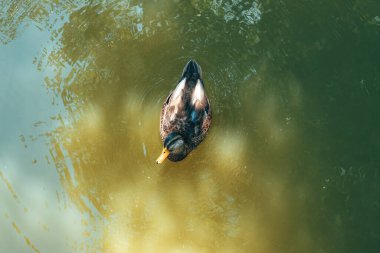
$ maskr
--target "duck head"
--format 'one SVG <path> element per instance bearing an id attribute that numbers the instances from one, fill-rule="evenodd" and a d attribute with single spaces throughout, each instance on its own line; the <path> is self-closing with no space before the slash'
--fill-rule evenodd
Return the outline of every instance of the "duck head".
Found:
<path id="1" fill-rule="evenodd" d="M 160 164 L 161 163 L 170 155 L 169 159 L 172 160 L 182 160 L 186 155 L 185 139 L 177 132 L 172 132 L 165 138 L 164 143 L 164 147 L 162 152 L 160 156 L 157 158 L 156 163 Z"/>

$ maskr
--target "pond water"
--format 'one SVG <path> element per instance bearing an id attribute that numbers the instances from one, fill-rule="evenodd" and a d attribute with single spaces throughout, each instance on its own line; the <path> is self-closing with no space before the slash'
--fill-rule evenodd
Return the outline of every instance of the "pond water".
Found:
<path id="1" fill-rule="evenodd" d="M 278 0 L 106 1 L 3 1 L 0 7 L 0 252 L 324 252 L 380 252 L 380 85 L 380 5 L 377 1 L 309 0 L 287 1 Z M 159 165 L 154 162 L 163 148 L 159 135 L 159 116 L 163 101 L 175 86 L 186 62 L 195 58 L 202 67 L 206 91 L 213 109 L 213 122 L 206 140 L 183 161 L 178 163 L 167 161 Z"/>

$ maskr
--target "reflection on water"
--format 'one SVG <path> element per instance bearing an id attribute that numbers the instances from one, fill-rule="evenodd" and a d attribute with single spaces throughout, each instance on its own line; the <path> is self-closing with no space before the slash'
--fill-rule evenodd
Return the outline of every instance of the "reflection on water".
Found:
<path id="1" fill-rule="evenodd" d="M 50 252 L 51 244 L 39 239 L 54 230 L 65 252 L 357 252 L 364 248 L 369 252 L 377 252 L 380 247 L 378 156 L 379 148 L 379 90 L 376 84 L 379 77 L 379 27 L 376 22 L 380 6 L 370 1 L 352 2 L 334 1 L 286 3 L 282 1 L 123 1 L 80 3 L 67 2 L 25 4 L 7 3 L 2 6 L 0 38 L 2 42 L 27 51 L 27 45 L 18 44 L 33 26 L 40 29 L 46 39 L 34 45 L 34 60 L 29 61 L 27 67 L 35 77 L 32 84 L 48 92 L 40 97 L 50 106 L 30 104 L 25 122 L 13 114 L 25 110 L 22 102 L 3 95 L 0 112 L 6 123 L 0 134 L 8 143 L 28 146 L 23 149 L 7 150 L 5 144 L 0 146 L 0 163 L 1 195 L 7 198 L 2 224 L 23 238 L 27 247 L 23 251 Z M 156 165 L 154 161 L 161 148 L 158 128 L 160 108 L 169 91 L 174 88 L 184 64 L 190 58 L 195 58 L 202 65 L 207 92 L 213 107 L 213 125 L 206 140 L 182 162 Z M 52 217 L 63 216 L 62 221 L 68 224 L 64 230 L 58 230 L 62 225 L 53 218 L 39 219 L 40 231 L 28 228 L 31 213 L 47 213 L 44 207 L 51 205 Z M 38 201 L 25 191 L 34 182 L 47 182 Z M 28 99 L 8 87 L 18 80 L 23 84 L 27 81 L 10 77 L 0 86 L 6 93 Z M 13 135 L 12 126 L 22 124 L 15 139 Z M 14 251 L 17 247 L 4 241 L 7 251 Z M 23 70 L 24 66 L 15 61 L 14 65 Z M 14 102 L 20 109 L 9 109 Z M 26 153 L 28 158 L 14 161 Z M 19 85 L 20 90 L 33 88 Z M 16 216 L 9 210 L 18 210 Z"/>

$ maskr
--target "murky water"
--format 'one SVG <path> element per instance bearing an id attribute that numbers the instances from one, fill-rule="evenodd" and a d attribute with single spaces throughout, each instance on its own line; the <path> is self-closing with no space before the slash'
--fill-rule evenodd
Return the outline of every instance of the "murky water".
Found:
<path id="1" fill-rule="evenodd" d="M 0 5 L 0 252 L 325 252 L 380 252 L 380 183 L 379 179 L 380 151 L 380 4 L 376 1 L 242 1 L 238 0 L 208 1 L 87 1 L 3 1 Z M 182 162 L 156 165 L 155 161 L 162 148 L 158 130 L 161 105 L 178 80 L 184 65 L 192 57 L 202 65 L 206 90 L 213 109 L 213 124 L 205 141 Z"/>

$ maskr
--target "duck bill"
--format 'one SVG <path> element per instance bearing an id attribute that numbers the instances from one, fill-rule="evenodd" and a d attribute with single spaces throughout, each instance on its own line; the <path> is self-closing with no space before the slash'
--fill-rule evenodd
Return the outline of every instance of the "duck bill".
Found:
<path id="1" fill-rule="evenodd" d="M 166 148 L 164 148 L 161 154 L 157 159 L 156 162 L 157 164 L 161 164 L 169 155 L 170 153 L 168 149 Z"/>

